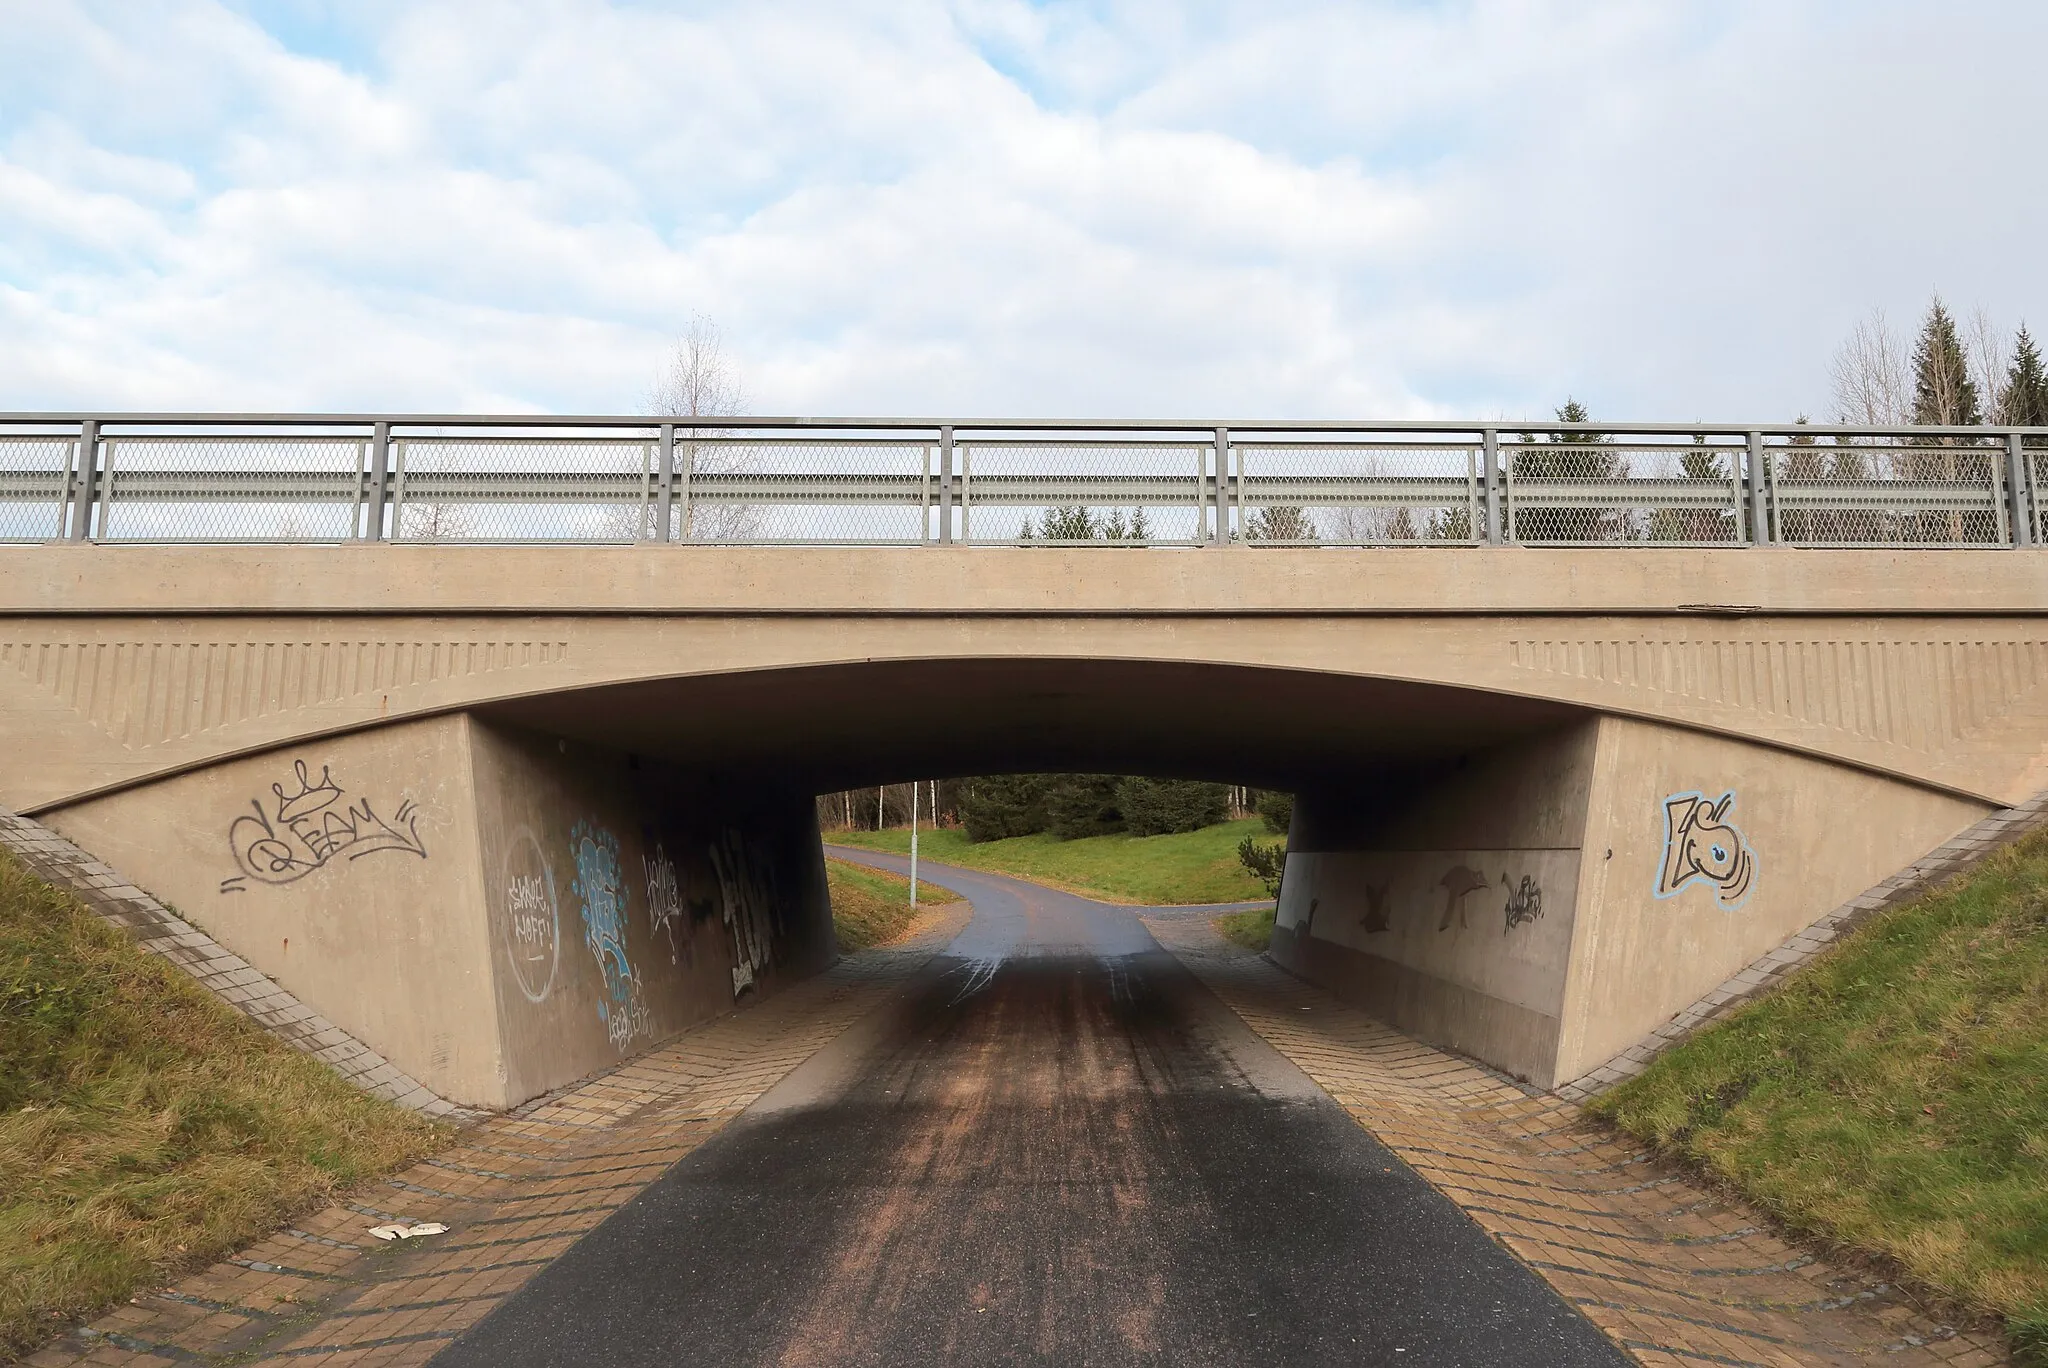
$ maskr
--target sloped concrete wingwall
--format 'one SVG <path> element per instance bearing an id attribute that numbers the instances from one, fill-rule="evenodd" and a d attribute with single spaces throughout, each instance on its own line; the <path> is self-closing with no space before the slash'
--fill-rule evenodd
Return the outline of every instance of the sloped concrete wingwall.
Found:
<path id="1" fill-rule="evenodd" d="M 466 1105 L 505 1108 L 593 1071 L 831 961 L 835 953 L 814 814 L 808 797 L 704 780 L 618 754 L 497 728 L 460 714 L 385 727 L 238 760 L 45 813 L 45 823 L 107 862 L 442 1096 Z"/>
<path id="2" fill-rule="evenodd" d="M 1801 755 L 1703 733 L 1610 716 L 1599 719 L 1599 757 L 1589 804 L 1565 1021 L 1554 1072 L 1560 1084 L 1593 1070 L 1748 964 L 1854 896 L 1898 871 L 1993 811 L 1992 805 Z"/>
<path id="3" fill-rule="evenodd" d="M 1282 964 L 1365 1005 L 1399 1027 L 1549 1088 L 1590 1072 L 1802 927 L 1986 815 L 1990 805 L 1793 753 L 1609 715 L 1424 773 L 1390 773 L 1357 790 L 1300 795 L 1271 955 Z"/>

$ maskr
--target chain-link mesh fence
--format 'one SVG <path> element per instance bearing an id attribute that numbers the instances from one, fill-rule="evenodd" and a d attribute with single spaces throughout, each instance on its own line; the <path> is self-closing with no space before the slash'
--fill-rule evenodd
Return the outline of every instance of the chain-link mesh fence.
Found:
<path id="1" fill-rule="evenodd" d="M 1766 452 L 1772 540 L 1791 545 L 1917 546 L 1934 545 L 1999 545 L 2010 539 L 2004 494 L 2005 446 L 1966 439 L 1931 438 L 1917 444 L 1877 443 L 1852 438 L 1828 442 L 1791 441 Z"/>
<path id="2" fill-rule="evenodd" d="M 917 441 L 808 441 L 678 436 L 675 443 L 676 495 L 671 515 L 671 536 L 680 541 L 740 544 L 918 544 L 937 535 L 938 476 L 936 443 Z"/>
<path id="3" fill-rule="evenodd" d="M 37 542 L 59 538 L 65 534 L 66 486 L 77 444 L 75 440 L 59 438 L 0 438 L 0 542 Z"/>
<path id="4" fill-rule="evenodd" d="M 1508 539 L 1522 543 L 1589 545 L 1635 542 L 1675 545 L 1724 545 L 1744 541 L 1742 486 L 1743 447 L 1725 443 L 1621 443 L 1605 436 L 1573 434 L 1549 440 L 1501 442 L 1500 451 Z"/>
<path id="5" fill-rule="evenodd" d="M 1483 451 L 1475 445 L 1427 443 L 1235 443 L 1234 536 L 1254 545 L 1335 545 L 1470 544 L 1484 539 Z"/>
<path id="6" fill-rule="evenodd" d="M 2032 543 L 2036 546 L 2048 546 L 2048 437 L 2029 440 L 2023 452 L 2022 477 L 2026 484 L 2024 506 L 2027 511 L 2025 516 L 2032 529 Z"/>
<path id="7" fill-rule="evenodd" d="M 899 545 L 931 543 L 1167 546 L 1229 541 L 1272 546 L 1460 545 L 1501 539 L 1523 544 L 1721 546 L 1760 540 L 1795 546 L 1982 546 L 2048 542 L 2048 437 L 2028 432 L 1767 430 L 1759 437 L 1704 430 L 1500 432 L 1491 472 L 1479 431 L 1352 429 L 1301 437 L 1250 429 L 1219 446 L 1205 433 L 1159 426 L 1115 434 L 1075 426 L 1052 435 L 957 429 L 949 466 L 943 428 L 761 426 L 697 432 L 676 425 L 666 471 L 659 420 L 490 420 L 473 428 L 378 420 L 251 418 L 246 424 L 135 418 L 99 427 L 89 535 L 110 541 L 323 542 L 384 535 L 399 541 Z M 65 536 L 79 440 L 23 415 L 0 441 L 0 542 L 40 541 Z M 374 422 L 400 428 L 381 449 Z M 1748 470 L 1750 442 L 1761 441 L 1756 472 Z M 2024 443 L 2017 474 L 2011 465 L 2012 441 Z"/>
<path id="8" fill-rule="evenodd" d="M 355 437 L 111 437 L 102 443 L 100 512 L 95 536 L 106 541 L 189 542 L 317 542 L 347 540 L 359 535 L 367 490 L 366 465 L 369 442 Z"/>
<path id="9" fill-rule="evenodd" d="M 651 508 L 657 446 L 655 438 L 526 439 L 454 436 L 395 440 L 391 524 L 392 539 L 410 542 L 508 542 L 553 541 L 630 543 L 652 536 Z"/>
<path id="10" fill-rule="evenodd" d="M 957 451 L 962 474 L 958 537 L 969 543 L 1160 545 L 1189 545 L 1204 541 L 1211 532 L 1204 501 L 1206 475 L 1213 469 L 1213 447 L 1201 443 L 1012 441 L 962 443 Z"/>

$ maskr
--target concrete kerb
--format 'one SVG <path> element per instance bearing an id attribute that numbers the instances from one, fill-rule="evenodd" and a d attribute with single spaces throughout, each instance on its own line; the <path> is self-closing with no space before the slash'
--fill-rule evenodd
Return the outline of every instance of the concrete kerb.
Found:
<path id="1" fill-rule="evenodd" d="M 1991 813 L 1918 860 L 1805 927 L 1706 994 L 1637 1043 L 1596 1068 L 1555 1089 L 1558 1096 L 1579 1103 L 1644 1072 L 1656 1057 L 1701 1027 L 1732 1014 L 1743 1005 L 1771 991 L 1790 974 L 1874 916 L 1972 868 L 2013 842 L 2048 826 L 2048 790 L 2023 803 Z"/>
<path id="2" fill-rule="evenodd" d="M 318 1059 L 363 1091 L 435 1118 L 464 1121 L 484 1115 L 442 1098 L 304 1004 L 287 990 L 54 831 L 30 819 L 0 809 L 0 846 L 41 879 L 70 892 L 108 923 L 128 935 L 140 948 L 179 967 L 205 990 L 287 1044 Z"/>

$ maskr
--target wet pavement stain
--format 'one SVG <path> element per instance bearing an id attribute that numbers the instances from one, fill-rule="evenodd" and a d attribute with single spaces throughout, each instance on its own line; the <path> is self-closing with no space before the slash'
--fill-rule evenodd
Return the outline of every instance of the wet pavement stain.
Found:
<path id="1" fill-rule="evenodd" d="M 945 879 L 973 897 L 976 918 L 897 1006 L 828 1047 L 440 1354 L 435 1364 L 917 1364 L 932 1363 L 1199 1364 L 1287 1363 L 1608 1365 L 1629 1362 L 1619 1349 L 1225 1009 L 1127 912 L 1045 890 L 946 870 Z"/>

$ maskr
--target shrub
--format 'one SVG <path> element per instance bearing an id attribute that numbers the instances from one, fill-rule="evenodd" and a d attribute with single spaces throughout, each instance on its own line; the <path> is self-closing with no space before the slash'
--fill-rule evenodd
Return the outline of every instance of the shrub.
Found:
<path id="1" fill-rule="evenodd" d="M 1269 896 L 1278 897 L 1284 868 L 1285 844 L 1263 845 L 1247 834 L 1242 840 L 1237 851 L 1239 860 L 1265 887 Z"/>
<path id="2" fill-rule="evenodd" d="M 1045 800 L 1046 827 L 1057 839 L 1068 840 L 1113 833 L 1123 829 L 1123 817 L 1117 805 L 1118 778 L 1106 775 L 1068 775 L 1056 777 L 1049 786 Z"/>
<path id="3" fill-rule="evenodd" d="M 1227 789 L 1220 783 L 1126 777 L 1117 784 L 1115 797 L 1126 831 L 1135 837 L 1193 831 L 1225 820 Z"/>
<path id="4" fill-rule="evenodd" d="M 1047 828 L 1046 797 L 1054 776 L 1024 774 L 987 776 L 969 779 L 961 783 L 959 801 L 960 821 L 970 842 L 983 842 L 1035 834 Z"/>
<path id="5" fill-rule="evenodd" d="M 1284 837 L 1289 833 L 1294 805 L 1294 794 L 1274 791 L 1262 791 L 1258 797 L 1256 806 L 1268 830 Z"/>

